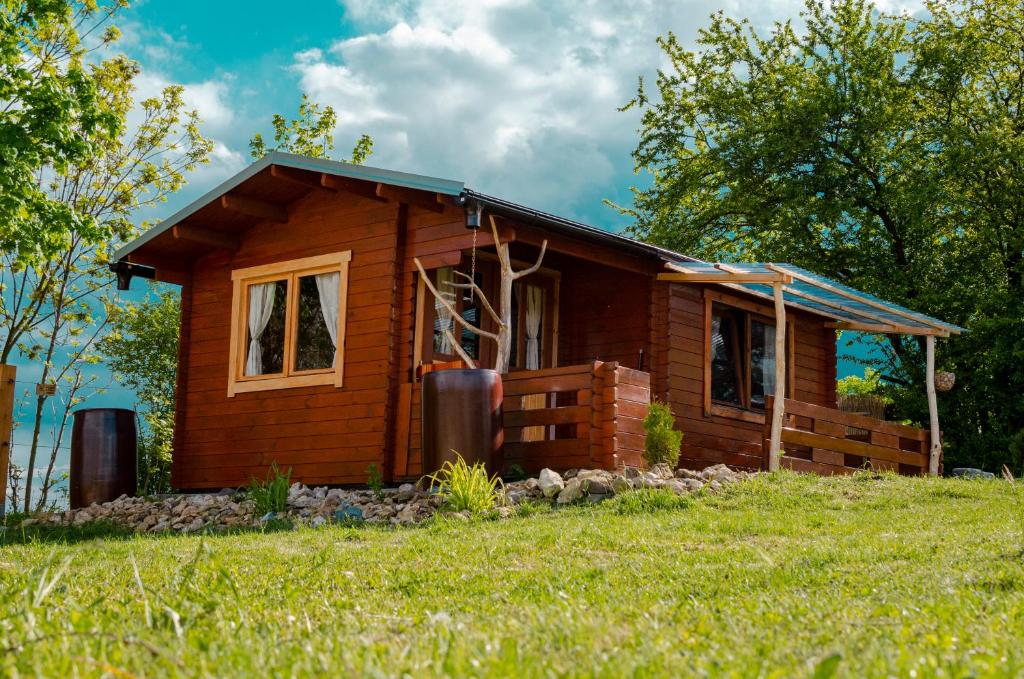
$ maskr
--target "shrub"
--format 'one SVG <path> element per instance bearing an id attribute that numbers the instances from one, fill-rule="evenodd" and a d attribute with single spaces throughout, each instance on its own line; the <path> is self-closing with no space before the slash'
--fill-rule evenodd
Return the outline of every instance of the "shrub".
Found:
<path id="1" fill-rule="evenodd" d="M 508 466 L 505 471 L 504 480 L 512 482 L 524 480 L 529 477 L 528 476 L 524 468 L 520 465 L 515 463 Z"/>
<path id="2" fill-rule="evenodd" d="M 643 423 L 646 435 L 644 456 L 647 463 L 652 466 L 659 463 L 667 463 L 670 467 L 675 468 L 678 462 L 683 434 L 673 428 L 675 419 L 670 407 L 666 404 L 659 402 L 652 402 Z"/>
<path id="3" fill-rule="evenodd" d="M 380 470 L 376 464 L 371 463 L 367 470 L 368 475 L 367 484 L 368 488 L 372 491 L 378 500 L 383 499 L 384 495 L 383 490 L 383 478 Z"/>
<path id="4" fill-rule="evenodd" d="M 272 463 L 265 480 L 259 480 L 253 477 L 250 482 L 247 491 L 249 497 L 255 503 L 256 513 L 262 515 L 272 512 L 283 512 L 286 508 L 288 491 L 290 484 L 291 468 L 282 474 L 276 463 Z"/>
<path id="5" fill-rule="evenodd" d="M 445 499 L 446 506 L 453 511 L 469 511 L 475 513 L 480 513 L 494 508 L 498 502 L 503 484 L 498 476 L 489 477 L 483 464 L 479 461 L 470 467 L 461 456 L 456 452 L 457 458 L 456 462 L 446 461 L 439 471 L 426 477 Z"/>

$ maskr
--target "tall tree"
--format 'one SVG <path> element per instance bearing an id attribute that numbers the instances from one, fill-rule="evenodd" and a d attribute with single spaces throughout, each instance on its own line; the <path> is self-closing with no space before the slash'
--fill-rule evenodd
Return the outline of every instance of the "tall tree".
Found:
<path id="1" fill-rule="evenodd" d="M 272 120 L 274 131 L 274 146 L 269 149 L 260 133 L 256 133 L 249 142 L 252 159 L 257 160 L 266 155 L 269 150 L 280 150 L 316 158 L 329 158 L 334 148 L 334 129 L 337 123 L 336 111 L 329 105 L 322 107 L 311 99 L 303 92 L 299 106 L 299 117 L 290 121 L 280 114 L 274 114 Z M 349 158 L 342 160 L 355 164 L 362 164 L 372 155 L 373 141 L 369 135 L 363 133 L 355 144 Z"/>
<path id="2" fill-rule="evenodd" d="M 42 188 L 39 175 L 63 172 L 69 165 L 90 158 L 97 137 L 114 135 L 121 121 L 104 109 L 84 60 L 89 51 L 111 43 L 119 36 L 115 27 L 105 25 L 110 16 L 125 5 L 124 0 L 92 0 L 83 3 L 66 0 L 31 0 L 0 3 L 0 249 L 17 254 L 20 262 L 31 262 L 46 258 L 67 247 L 70 237 L 76 234 L 93 242 L 103 240 L 103 227 L 71 204 L 56 199 Z"/>
<path id="3" fill-rule="evenodd" d="M 687 49 L 671 34 L 660 41 L 670 65 L 658 73 L 655 95 L 642 81 L 637 97 L 626 106 L 642 110 L 640 137 L 634 156 L 638 169 L 652 174 L 651 186 L 634 190 L 634 206 L 622 209 L 635 218 L 634 235 L 705 258 L 793 262 L 900 303 L 975 328 L 986 316 L 1001 325 L 1012 318 L 989 304 L 996 281 L 990 269 L 1001 247 L 1013 262 L 1021 247 L 1003 210 L 987 213 L 988 237 L 980 238 L 978 214 L 996 205 L 985 193 L 1020 160 L 1019 151 L 996 131 L 1000 125 L 1018 125 L 1015 112 L 995 123 L 983 102 L 1005 96 L 1014 106 L 1021 88 L 1017 63 L 1011 56 L 1024 30 L 1019 3 L 997 0 L 998 11 L 944 2 L 931 5 L 933 16 L 917 23 L 903 16 L 883 16 L 866 0 L 807 1 L 799 29 L 787 21 L 762 34 L 748 22 L 716 14 L 699 34 L 696 49 Z M 985 412 L 1000 421 L 987 424 L 999 449 L 1015 425 L 990 389 L 974 379 L 974 369 L 992 356 L 985 349 L 969 357 L 967 338 L 941 343 L 940 361 L 957 366 L 961 393 L 982 394 L 958 418 L 945 417 L 948 460 L 971 458 L 979 453 L 967 426 Z M 885 337 L 887 377 L 904 388 L 898 401 L 904 415 L 920 420 L 924 411 L 922 343 L 897 336 Z M 1002 25 L 1002 62 L 981 47 Z M 996 86 L 987 71 L 993 63 L 1006 63 L 1005 78 Z M 1014 181 L 1000 183 L 999 201 L 1020 195 Z M 965 144 L 973 134 L 988 145 L 982 154 Z M 982 135 L 968 110 L 992 124 Z"/>

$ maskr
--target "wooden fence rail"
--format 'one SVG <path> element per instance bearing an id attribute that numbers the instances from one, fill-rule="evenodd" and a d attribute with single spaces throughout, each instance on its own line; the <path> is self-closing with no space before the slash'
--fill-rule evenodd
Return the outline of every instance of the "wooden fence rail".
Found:
<path id="1" fill-rule="evenodd" d="M 913 427 L 857 414 L 818 406 L 786 398 L 784 405 L 784 425 L 782 431 L 782 467 L 825 475 L 848 474 L 868 466 L 876 470 L 890 470 L 909 475 L 922 475 L 928 472 L 930 437 L 928 431 Z M 771 411 L 773 397 L 766 397 L 766 410 Z M 764 433 L 765 442 L 770 435 L 770 425 L 766 423 Z"/>
<path id="2" fill-rule="evenodd" d="M 505 444 L 505 464 L 519 464 L 530 473 L 545 467 L 560 469 L 591 467 L 612 468 L 640 465 L 645 441 L 642 423 L 650 401 L 650 374 L 620 366 L 617 362 L 593 362 L 587 364 L 542 370 L 518 372 L 503 376 Z M 541 436 L 524 436 L 527 429 L 535 433 L 540 428 Z"/>

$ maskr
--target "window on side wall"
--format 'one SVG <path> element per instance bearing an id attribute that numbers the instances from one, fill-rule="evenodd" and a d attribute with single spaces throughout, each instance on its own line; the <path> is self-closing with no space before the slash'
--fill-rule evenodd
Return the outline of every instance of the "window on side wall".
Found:
<path id="1" fill-rule="evenodd" d="M 336 253 L 241 269 L 233 271 L 232 324 L 228 396 L 243 392 L 320 385 L 342 386 L 344 335 L 348 273 L 351 251 Z"/>
<path id="2" fill-rule="evenodd" d="M 723 303 L 710 301 L 708 341 L 706 401 L 714 414 L 723 414 L 714 406 L 721 406 L 753 411 L 764 411 L 765 397 L 775 395 L 775 369 L 776 361 L 775 338 L 775 319 Z M 792 324 L 788 324 L 787 347 L 793 347 Z M 787 365 L 787 394 L 791 391 L 791 366 Z M 784 360 L 791 363 L 788 355 Z"/>

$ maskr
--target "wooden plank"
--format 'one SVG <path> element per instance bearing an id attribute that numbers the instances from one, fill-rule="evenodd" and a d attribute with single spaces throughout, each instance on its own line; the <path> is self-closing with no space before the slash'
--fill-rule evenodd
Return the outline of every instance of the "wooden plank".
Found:
<path id="1" fill-rule="evenodd" d="M 410 439 L 410 429 L 412 413 L 412 401 L 413 383 L 403 383 L 398 386 L 398 396 L 395 415 L 396 419 L 396 431 L 394 457 L 394 476 L 399 477 L 404 477 L 408 470 Z"/>
<path id="2" fill-rule="evenodd" d="M 559 457 L 581 455 L 586 455 L 589 449 L 589 443 L 586 439 L 575 438 L 571 439 L 562 439 L 509 443 L 505 443 L 505 455 L 525 459 L 542 459 L 550 457 Z"/>
<path id="3" fill-rule="evenodd" d="M 849 454 L 906 464 L 914 466 L 922 466 L 925 462 L 919 454 L 876 446 L 863 442 L 826 436 L 791 428 L 786 427 L 782 428 L 782 442 L 807 446 L 813 448 L 821 448 Z"/>
<path id="4" fill-rule="evenodd" d="M 785 409 L 786 413 L 832 422 L 855 428 L 891 434 L 919 441 L 927 439 L 927 432 L 917 428 L 892 422 L 885 421 L 854 413 L 850 413 L 786 398 Z"/>
<path id="5" fill-rule="evenodd" d="M 232 194 L 226 194 L 220 197 L 220 204 L 222 208 L 230 210 L 256 218 L 285 224 L 288 220 L 287 210 L 282 206 L 256 199 Z"/>
<path id="6" fill-rule="evenodd" d="M 321 174 L 320 179 L 321 185 L 330 190 L 338 192 L 344 192 L 372 201 L 383 203 L 388 202 L 388 199 L 377 195 L 376 190 L 376 185 L 370 182 L 366 182 L 350 178 L 326 174 Z"/>
<path id="7" fill-rule="evenodd" d="M 738 274 L 726 273 L 677 272 L 673 273 L 660 273 L 656 276 L 658 281 L 682 283 L 722 284 L 726 283 L 741 284 L 770 284 L 783 281 L 792 282 L 784 277 L 773 273 L 752 273 Z"/>
<path id="8" fill-rule="evenodd" d="M 815 462 L 828 465 L 841 467 L 844 466 L 844 454 L 840 452 L 817 448 L 812 449 L 812 460 Z"/>
<path id="9" fill-rule="evenodd" d="M 586 406 L 566 406 L 562 407 L 505 412 L 503 416 L 505 428 L 526 427 L 544 425 L 561 425 L 588 422 L 590 415 L 590 408 Z"/>
<path id="10" fill-rule="evenodd" d="M 780 466 L 797 472 L 814 473 L 825 476 L 836 475 L 848 475 L 853 474 L 856 470 L 847 467 L 824 464 L 817 462 L 786 456 L 782 456 L 780 460 Z"/>
<path id="11" fill-rule="evenodd" d="M 588 387 L 591 381 L 590 373 L 578 373 L 576 374 L 555 375 L 505 381 L 503 387 L 506 396 L 542 393 L 549 393 L 575 391 Z"/>
<path id="12" fill-rule="evenodd" d="M 17 368 L 13 365 L 7 364 L 0 364 L 0 516 L 5 515 L 7 503 L 7 485 L 13 437 L 13 414 L 15 398 Z"/>
<path id="13" fill-rule="evenodd" d="M 238 237 L 230 234 L 188 224 L 179 224 L 172 227 L 172 237 L 177 240 L 182 240 L 201 244 L 230 251 L 237 251 L 241 245 Z"/>
<path id="14" fill-rule="evenodd" d="M 877 431 L 870 431 L 869 441 L 874 445 L 896 449 L 900 449 L 900 437 L 895 435 Z"/>
<path id="15" fill-rule="evenodd" d="M 382 183 L 378 183 L 376 189 L 377 196 L 414 206 L 436 213 L 443 213 L 447 207 L 443 204 L 438 202 L 435 194 Z"/>

